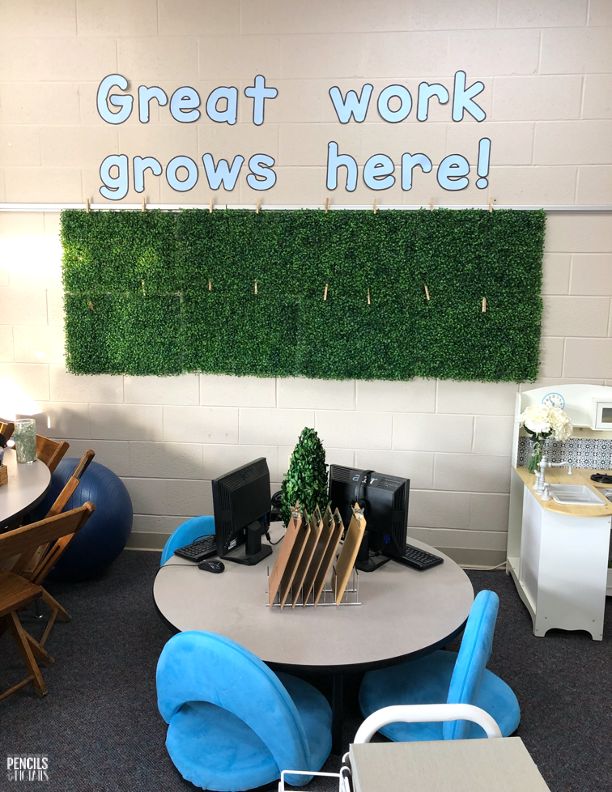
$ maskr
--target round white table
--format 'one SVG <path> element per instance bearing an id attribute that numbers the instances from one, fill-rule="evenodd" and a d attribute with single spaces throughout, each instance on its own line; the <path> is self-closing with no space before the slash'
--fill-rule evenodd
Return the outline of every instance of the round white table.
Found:
<path id="1" fill-rule="evenodd" d="M 333 682 L 334 744 L 338 747 L 341 723 L 342 672 L 364 670 L 428 652 L 445 645 L 460 632 L 467 618 L 474 596 L 472 585 L 464 571 L 449 557 L 423 543 L 409 538 L 411 543 L 442 556 L 445 563 L 421 572 L 391 561 L 371 573 L 359 572 L 359 605 L 280 608 L 267 606 L 267 569 L 272 567 L 275 554 L 267 561 L 251 567 L 225 561 L 225 571 L 218 575 L 199 570 L 197 565 L 174 556 L 158 571 L 153 588 L 154 600 L 161 615 L 176 631 L 201 630 L 222 634 L 242 645 L 268 663 L 287 669 L 330 672 Z"/>
<path id="2" fill-rule="evenodd" d="M 4 455 L 4 462 L 8 470 L 8 482 L 0 488 L 0 525 L 14 522 L 22 515 L 40 502 L 48 489 L 51 479 L 51 474 L 47 466 L 39 460 L 29 463 L 17 463 L 14 449 L 6 449 Z"/>

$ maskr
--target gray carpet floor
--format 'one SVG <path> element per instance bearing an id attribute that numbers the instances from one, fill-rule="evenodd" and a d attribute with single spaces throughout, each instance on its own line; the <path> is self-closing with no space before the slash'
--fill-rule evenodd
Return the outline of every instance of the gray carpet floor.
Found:
<path id="1" fill-rule="evenodd" d="M 48 587 L 72 613 L 73 622 L 56 626 L 47 644 L 57 663 L 43 671 L 50 693 L 42 700 L 28 687 L 0 703 L 0 789 L 37 788 L 55 792 L 186 792 L 196 789 L 179 776 L 164 750 L 165 726 L 156 709 L 155 672 L 157 659 L 170 634 L 155 610 L 151 589 L 159 558 L 158 554 L 125 551 L 100 579 L 75 584 L 53 583 Z M 491 668 L 514 688 L 522 707 L 522 719 L 518 732 L 553 792 L 604 792 L 612 789 L 611 714 L 612 609 L 608 600 L 604 641 L 594 643 L 586 633 L 551 631 L 545 639 L 532 636 L 531 621 L 510 580 L 503 571 L 468 573 L 476 591 L 489 587 L 501 596 Z M 48 757 L 48 781 L 19 784 L 7 780 L 5 756 L 39 753 Z M 0 639 L 0 687 L 16 677 L 21 669 L 7 634 Z M 348 679 L 344 743 L 347 747 L 361 720 L 355 702 L 359 679 Z M 316 780 L 308 787 L 315 792 L 337 789 L 330 781 Z M 338 770 L 339 757 L 331 756 L 324 769 Z M 36 630 L 30 621 L 27 629 Z"/>

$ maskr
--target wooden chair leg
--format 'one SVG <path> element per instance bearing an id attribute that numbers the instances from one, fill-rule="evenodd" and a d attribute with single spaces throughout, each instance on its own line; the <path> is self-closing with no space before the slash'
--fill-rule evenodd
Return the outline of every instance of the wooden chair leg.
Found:
<path id="1" fill-rule="evenodd" d="M 31 634 L 24 630 L 26 636 L 30 644 L 31 650 L 38 662 L 47 665 L 53 664 L 55 661 L 53 657 L 49 654 L 40 642 L 35 639 Z"/>
<path id="2" fill-rule="evenodd" d="M 48 607 L 57 612 L 57 619 L 64 622 L 68 622 L 71 621 L 71 616 L 61 604 L 43 587 L 42 599 Z"/>
<path id="3" fill-rule="evenodd" d="M 33 676 L 29 675 L 14 685 L 13 685 L 0 693 L 0 701 L 6 698 L 10 695 L 33 681 Z M 0 636 L 11 627 L 10 617 L 7 615 L 0 618 Z"/>
<path id="4" fill-rule="evenodd" d="M 9 616 L 11 632 L 12 632 L 30 673 L 27 681 L 32 681 L 39 696 L 47 696 L 47 687 L 41 673 L 32 651 L 26 632 L 23 628 L 16 613 L 12 612 Z M 12 692 L 27 683 L 25 681 L 9 689 Z"/>
<path id="5" fill-rule="evenodd" d="M 67 622 L 71 620 L 71 616 L 56 599 L 43 588 L 42 598 L 45 603 L 50 609 L 50 614 L 49 618 L 39 642 L 40 646 L 44 646 L 51 632 L 56 620 Z"/>

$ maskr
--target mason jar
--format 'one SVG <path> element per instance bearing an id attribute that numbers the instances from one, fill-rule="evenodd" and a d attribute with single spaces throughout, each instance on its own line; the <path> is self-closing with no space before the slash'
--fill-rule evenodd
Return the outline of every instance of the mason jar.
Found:
<path id="1" fill-rule="evenodd" d="M 36 461 L 36 421 L 32 418 L 16 419 L 14 423 L 15 427 L 13 437 L 15 444 L 16 459 L 18 463 L 30 463 Z"/>

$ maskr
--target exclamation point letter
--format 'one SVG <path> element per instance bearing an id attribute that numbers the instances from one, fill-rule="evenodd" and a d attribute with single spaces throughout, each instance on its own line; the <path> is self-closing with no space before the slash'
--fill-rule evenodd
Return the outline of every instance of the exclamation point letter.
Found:
<path id="1" fill-rule="evenodd" d="M 488 185 L 488 177 L 490 165 L 490 160 L 491 140 L 488 138 L 483 138 L 479 140 L 479 142 L 477 165 L 477 173 L 479 177 L 476 182 L 476 187 L 480 189 L 485 189 Z"/>

